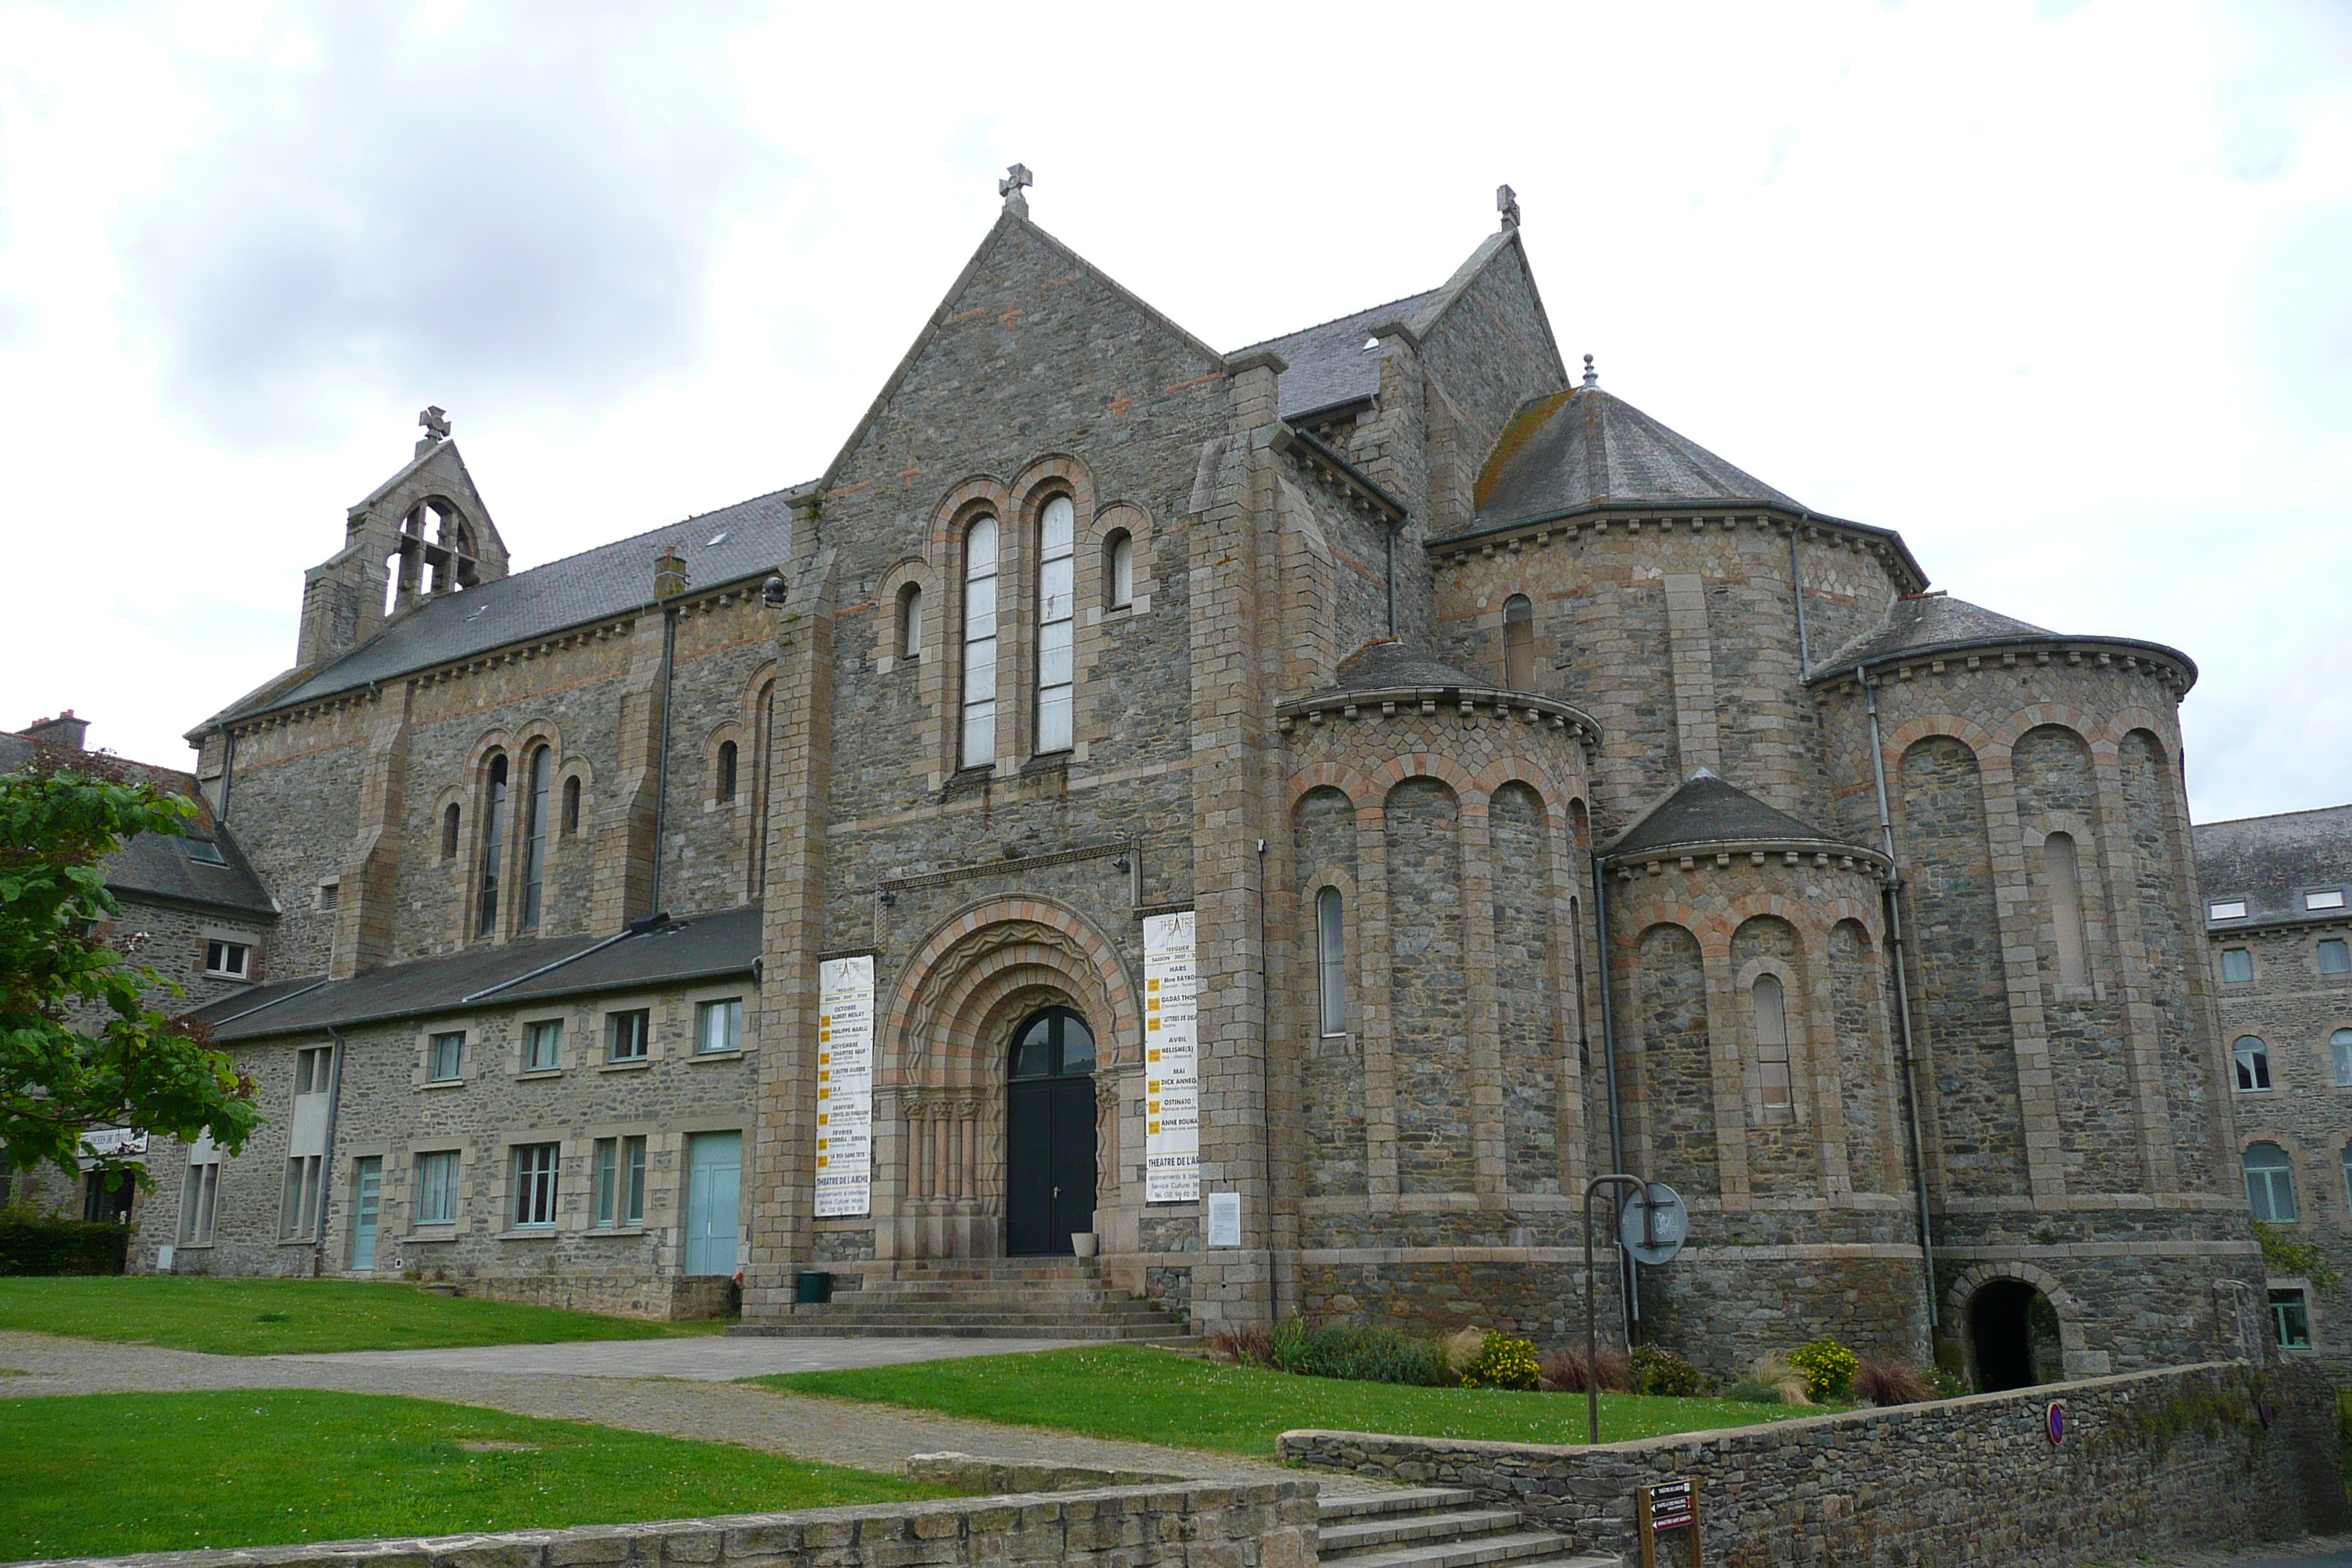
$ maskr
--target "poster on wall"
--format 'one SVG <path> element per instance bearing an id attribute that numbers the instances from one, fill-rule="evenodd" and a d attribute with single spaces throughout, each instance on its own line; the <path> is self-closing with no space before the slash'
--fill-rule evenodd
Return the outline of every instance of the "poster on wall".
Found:
<path id="1" fill-rule="evenodd" d="M 820 1218 L 865 1216 L 871 1213 L 872 1162 L 872 1095 L 874 1067 L 874 961 L 871 955 L 822 962 L 820 971 L 815 1215 Z"/>
<path id="2" fill-rule="evenodd" d="M 1146 1202 L 1197 1202 L 1199 1198 L 1199 1113 L 1194 913 L 1185 912 L 1149 917 L 1144 921 L 1146 1125 Z"/>

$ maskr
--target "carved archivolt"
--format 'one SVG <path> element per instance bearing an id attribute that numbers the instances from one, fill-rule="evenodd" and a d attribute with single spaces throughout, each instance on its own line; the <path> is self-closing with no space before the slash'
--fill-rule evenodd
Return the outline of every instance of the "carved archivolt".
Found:
<path id="1" fill-rule="evenodd" d="M 1074 910 L 1034 897 L 995 900 L 953 917 L 921 945 L 902 975 L 885 1019 L 884 1039 L 896 1047 L 885 1068 L 885 1080 L 917 1089 L 960 1091 L 988 1089 L 1002 1083 L 1011 1030 L 1029 1010 L 1056 1004 L 1071 1006 L 1087 1019 L 1106 1068 L 1121 1063 L 1137 1053 L 1138 1013 L 1126 968 L 1107 937 Z"/>

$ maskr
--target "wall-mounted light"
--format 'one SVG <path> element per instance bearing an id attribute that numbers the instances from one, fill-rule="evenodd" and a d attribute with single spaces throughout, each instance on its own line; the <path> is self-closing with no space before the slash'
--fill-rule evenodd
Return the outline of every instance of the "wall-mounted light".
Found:
<path id="1" fill-rule="evenodd" d="M 1113 869 L 1123 874 L 1131 872 L 1131 863 L 1128 855 L 1123 853 L 1113 861 Z"/>
<path id="2" fill-rule="evenodd" d="M 885 889 L 878 894 L 880 904 L 887 908 L 895 906 L 897 896 L 894 891 Z"/>
<path id="3" fill-rule="evenodd" d="M 784 604 L 788 595 L 788 586 L 782 575 L 772 575 L 762 584 L 761 595 L 764 603 L 771 607 L 780 607 Z"/>

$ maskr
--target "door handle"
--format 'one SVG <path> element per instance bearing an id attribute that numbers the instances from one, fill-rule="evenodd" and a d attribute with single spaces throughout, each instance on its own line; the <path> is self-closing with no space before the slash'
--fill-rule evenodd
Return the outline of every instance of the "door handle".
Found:
<path id="1" fill-rule="evenodd" d="M 1061 1190 L 1059 1185 L 1053 1186 L 1053 1196 L 1056 1201 L 1059 1198 Z"/>

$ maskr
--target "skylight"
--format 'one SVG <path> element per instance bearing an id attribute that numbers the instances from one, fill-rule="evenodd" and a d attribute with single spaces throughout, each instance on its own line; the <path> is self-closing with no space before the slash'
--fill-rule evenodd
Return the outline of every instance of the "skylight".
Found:
<path id="1" fill-rule="evenodd" d="M 2249 907 L 2243 900 L 2217 900 L 2209 904 L 2209 919 L 2215 921 L 2235 920 L 2246 918 Z"/>

